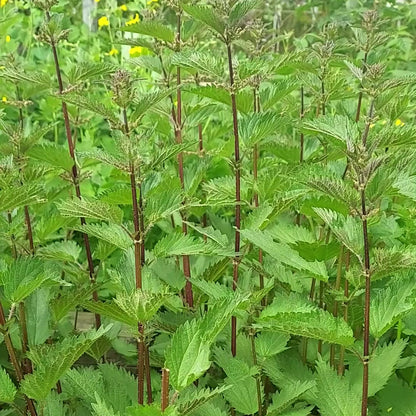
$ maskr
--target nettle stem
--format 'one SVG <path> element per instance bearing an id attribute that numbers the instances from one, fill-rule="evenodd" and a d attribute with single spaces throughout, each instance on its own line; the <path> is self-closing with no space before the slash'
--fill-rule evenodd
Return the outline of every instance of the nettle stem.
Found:
<path id="1" fill-rule="evenodd" d="M 161 409 L 163 413 L 169 405 L 169 370 L 163 367 L 162 372 L 162 376 L 161 397 Z"/>
<path id="2" fill-rule="evenodd" d="M 177 104 L 175 126 L 175 138 L 177 144 L 182 144 L 182 107 L 181 82 L 181 69 L 178 65 L 176 74 L 177 82 Z M 183 270 L 186 281 L 185 290 L 185 299 L 188 306 L 193 308 L 193 292 L 190 279 L 191 277 L 190 262 L 189 255 L 182 255 Z M 184 173 L 183 152 L 181 151 L 178 155 L 178 169 L 182 191 L 185 191 Z M 177 13 L 177 30 L 176 39 L 178 51 L 181 49 L 181 12 L 180 9 Z M 183 209 L 181 212 L 182 220 L 182 231 L 184 235 L 188 235 L 188 228 L 186 223 L 187 217 Z M 185 205 L 185 199 L 182 203 Z"/>
<path id="3" fill-rule="evenodd" d="M 367 416 L 368 396 L 368 384 L 370 352 L 369 350 L 370 338 L 370 299 L 371 281 L 370 258 L 370 252 L 368 231 L 366 197 L 365 193 L 366 187 L 366 181 L 364 177 L 364 173 L 361 171 L 359 175 L 359 188 L 361 204 L 361 214 L 364 248 L 364 262 L 365 290 L 364 321 L 364 330 L 363 363 L 363 379 L 361 416 Z M 372 98 L 370 106 L 368 118 L 362 136 L 362 145 L 365 151 L 367 150 L 367 140 L 371 123 L 373 118 L 375 98 Z"/>
<path id="4" fill-rule="evenodd" d="M 62 110 L 64 121 L 69 152 L 73 161 L 72 174 L 72 180 L 77 198 L 81 199 L 81 193 L 79 181 L 79 175 L 76 162 L 75 153 L 75 145 L 72 136 L 71 128 L 67 106 L 65 101 L 62 100 Z M 88 234 L 82 232 L 86 254 L 90 281 L 94 284 L 96 280 L 94 269 L 91 247 Z M 56 74 L 59 88 L 59 93 L 62 94 L 64 90 L 61 72 L 56 45 L 53 41 L 51 44 L 55 67 Z M 95 326 L 97 330 L 101 325 L 101 318 L 99 314 L 95 314 Z M 93 300 L 98 302 L 98 295 L 96 289 L 93 292 Z M 83 227 L 86 223 L 85 218 L 81 216 L 80 221 Z M 47 20 L 50 20 L 49 12 L 46 12 Z"/>
<path id="5" fill-rule="evenodd" d="M 9 357 L 15 372 L 17 381 L 20 383 L 23 378 L 23 372 L 20 364 L 17 358 L 17 355 L 10 336 L 6 327 L 6 320 L 3 306 L 0 301 L 0 326 L 4 328 L 4 333 L 2 330 L 4 340 Z M 29 398 L 25 395 L 24 397 L 29 411 L 31 416 L 37 416 L 37 412 L 33 400 Z"/>
<path id="6" fill-rule="evenodd" d="M 237 287 L 240 258 L 240 238 L 241 216 L 241 183 L 240 148 L 239 143 L 238 120 L 234 76 L 234 72 L 232 58 L 232 52 L 231 43 L 227 43 L 227 51 L 229 70 L 230 88 L 233 122 L 235 170 L 235 256 L 233 260 L 233 290 L 235 291 Z M 235 356 L 236 352 L 237 324 L 235 315 L 232 318 L 231 349 L 232 355 Z"/>
<path id="7" fill-rule="evenodd" d="M 129 164 L 130 170 L 130 179 L 132 202 L 132 209 L 134 229 L 134 242 L 135 264 L 135 282 L 137 291 L 142 289 L 142 268 L 143 264 L 142 253 L 144 250 L 144 236 L 142 231 L 144 230 L 143 205 L 143 201 L 140 188 L 140 202 L 138 202 L 137 193 L 137 188 L 135 164 L 131 159 Z M 138 402 L 142 406 L 144 403 L 144 381 L 146 372 L 148 400 L 148 404 L 152 402 L 151 389 L 151 384 L 149 362 L 148 350 L 145 343 L 144 326 L 140 321 L 138 324 L 137 356 Z M 130 135 L 130 130 L 128 121 L 126 108 L 123 108 L 124 129 L 126 134 Z M 141 203 L 141 208 L 139 211 L 139 203 Z M 149 398 L 150 391 L 150 400 Z"/>
<path id="8" fill-rule="evenodd" d="M 263 408 L 261 390 L 261 378 L 259 373 L 256 377 L 256 390 L 257 394 L 258 410 L 258 416 L 262 416 L 263 414 Z M 250 332 L 251 347 L 253 363 L 256 368 L 258 364 L 255 342 L 255 335 L 254 331 Z"/>

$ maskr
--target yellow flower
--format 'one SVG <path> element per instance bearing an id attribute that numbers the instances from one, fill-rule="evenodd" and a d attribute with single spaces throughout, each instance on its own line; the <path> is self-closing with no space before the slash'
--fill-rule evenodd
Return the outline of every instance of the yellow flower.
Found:
<path id="1" fill-rule="evenodd" d="M 119 9 L 123 11 L 127 11 L 128 10 L 126 5 L 125 4 L 121 4 L 123 5 L 119 6 Z"/>
<path id="2" fill-rule="evenodd" d="M 103 16 L 98 19 L 98 25 L 100 28 L 105 26 L 109 26 L 109 21 L 107 17 L 105 16 Z"/>
<path id="3" fill-rule="evenodd" d="M 403 126 L 404 124 L 400 119 L 396 119 L 395 124 L 397 126 Z"/>
<path id="4" fill-rule="evenodd" d="M 113 48 L 105 55 L 109 55 L 111 56 L 116 55 L 120 52 L 115 48 Z"/>
<path id="5" fill-rule="evenodd" d="M 7 97 L 5 96 L 2 97 L 2 102 L 5 103 L 7 102 Z"/>
<path id="6" fill-rule="evenodd" d="M 147 5 L 151 5 L 152 3 L 156 3 L 160 0 L 148 0 L 147 3 Z"/>
<path id="7" fill-rule="evenodd" d="M 370 127 L 370 129 L 374 128 L 375 124 L 371 123 L 369 127 Z"/>
<path id="8" fill-rule="evenodd" d="M 6 39 L 5 37 L 6 41 L 6 43 L 10 42 L 11 38 L 10 35 L 6 35 Z"/>
<path id="9" fill-rule="evenodd" d="M 101 0 L 93 0 L 97 3 Z"/>
<path id="10" fill-rule="evenodd" d="M 134 57 L 138 57 L 138 56 L 142 55 L 145 50 L 146 49 L 140 46 L 135 46 L 137 47 L 131 47 L 129 52 L 130 56 Z"/>
<path id="11" fill-rule="evenodd" d="M 0 0 L 0 6 L 1 8 L 5 6 L 8 1 L 9 0 Z"/>
<path id="12" fill-rule="evenodd" d="M 137 12 L 134 17 L 135 18 L 133 18 L 129 21 L 128 21 L 124 24 L 127 26 L 133 25 L 139 22 L 140 20 L 139 14 Z"/>

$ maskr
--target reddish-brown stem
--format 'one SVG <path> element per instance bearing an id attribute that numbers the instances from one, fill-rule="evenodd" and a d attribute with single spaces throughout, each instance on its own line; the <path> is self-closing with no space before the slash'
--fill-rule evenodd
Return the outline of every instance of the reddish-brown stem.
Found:
<path id="1" fill-rule="evenodd" d="M 134 242 L 135 264 L 135 277 L 136 289 L 142 289 L 142 262 L 141 258 L 142 244 L 142 238 L 140 224 L 139 210 L 137 194 L 137 185 L 135 173 L 135 165 L 133 160 L 129 162 L 131 192 L 132 202 L 132 209 L 134 229 Z M 130 133 L 126 110 L 124 107 L 123 112 L 124 128 L 127 135 Z"/>
<path id="2" fill-rule="evenodd" d="M 145 356 L 145 347 L 144 330 L 144 326 L 139 323 L 138 326 L 138 330 L 139 334 L 137 342 L 138 344 L 137 375 L 138 373 L 138 404 L 143 405 L 144 403 L 144 378 Z"/>
<path id="3" fill-rule="evenodd" d="M 232 51 L 231 44 L 227 43 L 227 51 L 229 71 L 231 104 L 232 108 L 233 123 L 234 145 L 235 179 L 235 256 L 233 260 L 233 290 L 235 291 L 237 287 L 238 277 L 238 272 L 240 260 L 240 238 L 241 216 L 241 205 L 240 182 L 241 173 L 240 160 L 240 152 L 239 139 L 238 124 L 237 107 L 234 80 L 234 72 L 232 60 Z M 236 339 L 237 335 L 236 328 L 236 317 L 232 317 L 231 349 L 232 355 L 236 356 Z"/>
<path id="4" fill-rule="evenodd" d="M 163 367 L 162 372 L 162 376 L 161 397 L 161 409 L 163 413 L 169 405 L 169 370 Z"/>
<path id="5" fill-rule="evenodd" d="M 364 244 L 364 251 L 365 295 L 364 318 L 364 333 L 363 368 L 363 380 L 362 401 L 361 416 L 367 416 L 368 391 L 368 380 L 369 348 L 370 322 L 370 268 L 369 245 L 367 219 L 367 213 L 365 195 L 365 190 L 363 189 L 360 194 L 361 199 L 362 221 L 362 225 Z"/>
<path id="6" fill-rule="evenodd" d="M 178 65 L 177 70 L 177 88 L 176 92 L 177 96 L 177 102 L 176 119 L 174 119 L 175 127 L 175 136 L 177 144 L 182 144 L 182 109 L 181 80 L 181 69 Z M 186 280 L 185 291 L 185 299 L 188 306 L 193 307 L 193 292 L 190 279 L 191 277 L 190 262 L 189 255 L 183 255 L 182 258 L 184 275 Z M 178 169 L 182 190 L 185 190 L 184 175 L 183 152 L 178 153 Z M 177 17 L 177 40 L 178 50 L 180 50 L 181 38 L 181 13 L 179 10 Z M 186 221 L 186 214 L 182 209 L 181 213 L 182 217 L 182 231 L 185 236 L 188 232 Z M 182 204 L 186 204 L 184 200 Z M 174 114 L 174 107 L 173 112 Z"/>
<path id="7" fill-rule="evenodd" d="M 3 337 L 9 357 L 15 372 L 17 381 L 20 382 L 23 378 L 23 372 L 20 364 L 17 358 L 16 352 L 14 347 L 10 336 L 5 327 L 6 325 L 6 320 L 4 312 L 4 309 L 0 301 L 0 326 L 4 328 L 5 332 L 3 332 Z M 37 416 L 37 413 L 34 404 L 33 400 L 24 395 L 27 406 L 31 416 Z"/>
<path id="8" fill-rule="evenodd" d="M 263 407 L 261 390 L 261 386 L 260 373 L 256 378 L 256 390 L 257 394 L 258 412 L 258 416 L 262 416 L 263 414 Z M 250 333 L 251 344 L 251 348 L 253 363 L 256 368 L 258 364 L 255 342 L 255 338 L 254 333 Z"/>
<path id="9" fill-rule="evenodd" d="M 147 403 L 149 404 L 153 403 L 153 399 L 151 382 L 150 363 L 150 358 L 149 349 L 147 345 L 145 344 L 144 349 L 145 347 L 145 373 L 146 383 L 147 399 Z"/>
<path id="10" fill-rule="evenodd" d="M 62 101 L 62 110 L 64 121 L 69 152 L 73 161 L 72 174 L 72 180 L 75 190 L 76 196 L 81 200 L 81 193 L 79 181 L 79 176 L 75 156 L 75 147 L 72 136 L 71 128 L 67 106 L 65 101 Z M 91 248 L 88 234 L 83 233 L 83 237 L 86 253 L 88 266 L 89 276 L 92 283 L 95 283 L 95 275 Z M 61 95 L 64 90 L 61 72 L 56 45 L 55 42 L 51 44 L 55 66 L 55 70 L 58 82 L 59 92 Z M 97 329 L 101 326 L 101 318 L 99 314 L 95 314 L 95 325 Z M 98 294 L 94 289 L 93 294 L 93 301 L 98 301 Z M 86 223 L 85 218 L 81 216 L 80 221 L 83 227 Z M 48 20 L 50 20 L 49 11 L 46 14 Z"/>
<path id="11" fill-rule="evenodd" d="M 129 165 L 130 169 L 130 179 L 131 189 L 134 232 L 135 275 L 135 282 L 137 291 L 142 289 L 142 261 L 141 257 L 143 244 L 143 237 L 141 223 L 143 223 L 142 209 L 139 214 L 139 205 L 137 195 L 137 186 L 135 172 L 135 166 L 134 161 L 130 161 Z M 144 384 L 146 361 L 146 349 L 143 324 L 138 323 L 138 330 L 139 334 L 137 342 L 137 354 L 138 352 L 137 365 L 138 393 L 138 404 L 144 404 Z M 130 133 L 126 107 L 123 110 L 124 130 L 128 136 Z M 150 391 L 151 396 L 151 390 L 150 369 L 149 367 L 147 382 L 148 396 Z"/>

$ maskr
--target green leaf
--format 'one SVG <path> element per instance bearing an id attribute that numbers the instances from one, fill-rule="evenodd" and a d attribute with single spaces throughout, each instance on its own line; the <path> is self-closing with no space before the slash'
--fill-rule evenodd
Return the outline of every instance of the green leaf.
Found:
<path id="1" fill-rule="evenodd" d="M 310 272 L 315 277 L 326 282 L 328 280 L 328 276 L 325 264 L 317 261 L 309 262 L 302 258 L 297 251 L 284 244 L 274 242 L 271 234 L 269 231 L 249 230 L 241 230 L 241 235 L 270 255 L 275 259 L 282 263 L 292 267 L 298 270 L 302 270 Z"/>
<path id="2" fill-rule="evenodd" d="M 183 255 L 187 254 L 190 255 L 195 254 L 208 253 L 210 248 L 212 248 L 212 244 L 207 244 L 202 240 L 198 240 L 192 236 L 183 234 L 184 233 L 172 233 L 167 235 L 158 241 L 153 250 L 153 253 L 155 257 L 159 258 L 177 255 Z"/>
<path id="3" fill-rule="evenodd" d="M 369 389 L 368 394 L 370 398 L 378 392 L 383 389 L 396 369 L 401 356 L 407 344 L 405 340 L 400 339 L 388 344 L 379 345 L 369 360 Z M 355 360 L 350 363 L 348 375 L 350 380 L 350 384 L 356 388 L 356 394 L 361 395 L 362 373 L 362 362 L 359 360 Z"/>
<path id="4" fill-rule="evenodd" d="M 69 83 L 73 84 L 85 80 L 89 80 L 94 77 L 108 75 L 115 72 L 119 67 L 111 64 L 107 62 L 80 62 L 73 66 L 72 66 L 68 74 Z"/>
<path id="5" fill-rule="evenodd" d="M 176 53 L 172 58 L 172 65 L 178 66 L 182 68 L 193 70 L 197 73 L 205 73 L 209 74 L 215 78 L 223 78 L 223 62 L 219 61 L 218 58 L 209 53 L 205 53 L 198 51 L 183 51 L 185 52 Z"/>
<path id="6" fill-rule="evenodd" d="M 340 242 L 360 259 L 362 257 L 363 247 L 362 226 L 359 220 L 351 216 L 347 216 L 346 218 L 337 212 L 323 208 L 314 208 L 314 210 L 330 228 Z"/>
<path id="7" fill-rule="evenodd" d="M 106 402 L 99 397 L 97 393 L 95 393 L 95 399 L 96 403 L 92 403 L 93 412 L 93 416 L 120 416 L 119 412 L 116 413 L 111 406 L 106 404 Z"/>
<path id="8" fill-rule="evenodd" d="M 357 125 L 351 121 L 348 117 L 339 115 L 328 115 L 326 116 L 322 116 L 313 120 L 304 120 L 302 128 L 305 132 L 321 134 L 327 137 L 332 138 L 345 144 L 350 144 L 355 143 L 359 136 Z"/>
<path id="9" fill-rule="evenodd" d="M 11 303 L 17 303 L 23 300 L 29 296 L 43 284 L 49 277 L 46 272 L 42 261 L 36 258 L 30 257 L 25 258 L 17 258 L 4 272 L 0 274 L 0 282 L 4 287 L 4 295 Z"/>
<path id="10" fill-rule="evenodd" d="M 0 368 L 0 402 L 5 403 L 13 403 L 17 390 L 10 377 L 6 371 L 1 366 Z"/>
<path id="11" fill-rule="evenodd" d="M 334 370 L 328 364 L 321 360 L 317 364 L 317 391 L 316 402 L 322 416 L 361 416 L 361 395 L 358 394 L 352 389 L 346 376 L 342 377 L 338 376 Z"/>
<path id="12" fill-rule="evenodd" d="M 165 355 L 166 359 L 166 366 L 170 371 L 170 382 L 176 390 L 181 391 L 202 375 L 210 366 L 210 347 L 219 333 L 229 321 L 234 312 L 241 302 L 241 299 L 227 299 L 211 306 L 203 318 L 195 319 L 186 322 L 178 328 L 172 338 L 171 345 L 167 350 Z"/>
<path id="13" fill-rule="evenodd" d="M 91 301 L 85 301 L 81 303 L 86 309 L 90 311 L 107 317 L 113 320 L 123 323 L 132 327 L 137 327 L 138 322 L 134 317 L 133 319 L 130 315 L 126 315 L 125 311 L 118 306 L 114 301 L 101 302 Z"/>
<path id="14" fill-rule="evenodd" d="M 175 38 L 175 33 L 167 26 L 159 22 L 155 21 L 144 21 L 139 23 L 121 28 L 120 30 L 125 32 L 136 33 L 152 37 L 169 43 L 173 43 Z"/>
<path id="15" fill-rule="evenodd" d="M 102 224 L 85 224 L 81 226 L 71 227 L 76 230 L 86 234 L 91 237 L 92 236 L 104 241 L 121 249 L 125 251 L 129 249 L 133 245 L 133 241 L 131 237 L 127 234 L 125 230 L 118 225 L 112 224 L 100 223 Z"/>
<path id="16" fill-rule="evenodd" d="M 142 290 L 137 290 L 132 293 L 122 293 L 117 295 L 115 302 L 125 314 L 136 321 L 145 323 L 152 319 L 164 302 L 165 302 L 168 295 L 167 293 L 153 293 Z"/>
<path id="17" fill-rule="evenodd" d="M 314 304 L 302 299 L 300 295 L 291 293 L 289 296 L 280 294 L 276 295 L 273 303 L 264 309 L 257 321 L 257 326 L 295 335 L 318 339 L 326 342 L 349 346 L 354 343 L 354 339 L 352 330 L 343 319 L 335 317 L 328 312 L 323 310 Z"/>
<path id="18" fill-rule="evenodd" d="M 205 24 L 219 34 L 224 36 L 226 25 L 223 18 L 217 13 L 215 11 L 213 7 L 202 5 L 194 5 L 182 4 L 183 10 L 193 18 Z"/>
<path id="19" fill-rule="evenodd" d="M 166 366 L 171 372 L 170 382 L 176 390 L 180 391 L 197 379 L 210 367 L 210 345 L 205 341 L 201 332 L 198 320 L 186 321 L 182 326 L 180 326 L 173 336 L 170 347 L 167 351 L 166 356 Z"/>
<path id="20" fill-rule="evenodd" d="M 286 385 L 280 392 L 276 392 L 272 397 L 272 404 L 268 409 L 267 414 L 271 416 L 276 415 L 287 414 L 283 412 L 290 406 L 297 401 L 301 399 L 304 394 L 309 390 L 315 387 L 316 383 L 313 381 L 298 381 L 295 383 Z"/>
<path id="21" fill-rule="evenodd" d="M 63 169 L 70 172 L 74 164 L 74 162 L 69 154 L 68 150 L 65 147 L 56 145 L 56 144 L 49 143 L 47 144 L 39 144 L 34 146 L 27 151 L 28 156 L 39 161 L 44 162 L 52 166 Z"/>
<path id="22" fill-rule="evenodd" d="M 108 204 L 98 200 L 92 201 L 76 198 L 71 200 L 61 201 L 57 206 L 62 216 L 69 217 L 88 218 L 102 220 L 115 223 L 120 224 L 122 220 L 123 214 L 122 210 L 117 206 Z"/>
<path id="23" fill-rule="evenodd" d="M 163 90 L 157 90 L 145 93 L 140 93 L 139 96 L 134 98 L 133 102 L 134 106 L 133 105 L 134 110 L 131 115 L 130 118 L 136 122 L 140 120 L 149 110 L 161 101 L 173 93 L 174 89 L 167 89 Z"/>
<path id="24" fill-rule="evenodd" d="M 25 301 L 25 305 L 27 325 L 28 339 L 30 347 L 43 344 L 51 335 L 54 332 L 49 328 L 50 314 L 49 306 L 50 294 L 50 288 L 41 288 L 35 292 Z"/>
<path id="25" fill-rule="evenodd" d="M 242 19 L 252 10 L 260 3 L 259 0 L 238 0 L 231 9 L 229 16 L 229 20 L 231 24 L 238 24 L 240 21 Z"/>
<path id="26" fill-rule="evenodd" d="M 273 356 L 287 349 L 287 344 L 290 338 L 288 334 L 283 333 L 266 331 L 262 331 L 255 339 L 256 352 L 260 357 L 264 358 L 268 358 Z"/>
<path id="27" fill-rule="evenodd" d="M 191 387 L 183 391 L 175 403 L 175 405 L 181 415 L 193 414 L 195 410 L 199 408 L 215 397 L 227 390 L 230 387 L 224 386 L 218 387 L 214 389 L 204 388 L 200 388 L 196 389 Z"/>
<path id="28" fill-rule="evenodd" d="M 43 258 L 62 261 L 67 262 L 76 262 L 81 254 L 82 249 L 75 241 L 71 240 L 61 241 L 55 242 L 45 246 L 38 249 L 37 254 Z"/>
<path id="29" fill-rule="evenodd" d="M 45 201 L 41 195 L 42 191 L 41 187 L 37 185 L 28 184 L 24 184 L 18 188 L 18 192 L 16 192 L 16 188 L 8 188 L 0 190 L 0 212 L 12 211 L 17 208 L 24 206 L 41 203 Z"/>
<path id="30" fill-rule="evenodd" d="M 387 286 L 381 289 L 374 290 L 372 294 L 370 310 L 370 328 L 371 334 L 378 339 L 406 314 L 413 310 L 414 306 L 414 294 L 416 287 L 416 280 L 408 276 L 408 278 L 397 278 Z"/>
<path id="31" fill-rule="evenodd" d="M 77 337 L 67 337 L 62 341 L 49 346 L 41 346 L 36 349 L 32 349 L 28 354 L 35 366 L 34 373 L 25 375 L 21 383 L 21 391 L 29 397 L 39 401 L 44 401 L 57 382 L 81 355 L 87 351 L 95 341 L 109 331 L 112 326 L 102 327 L 96 331 L 90 331 Z"/>
<path id="32" fill-rule="evenodd" d="M 282 120 L 277 116 L 275 112 L 269 111 L 270 112 L 252 113 L 241 117 L 239 124 L 239 128 L 240 136 L 246 147 L 251 147 L 255 144 L 265 139 L 270 138 L 275 135 L 282 123 Z"/>
<path id="33" fill-rule="evenodd" d="M 215 360 L 219 367 L 223 369 L 227 376 L 225 380 L 225 385 L 229 388 L 224 392 L 224 396 L 233 408 L 244 414 L 252 414 L 256 413 L 258 406 L 257 400 L 253 400 L 257 395 L 257 389 L 256 380 L 253 376 L 256 374 L 256 370 L 251 368 L 243 361 L 234 357 L 230 353 L 223 350 L 217 350 L 215 354 Z"/>

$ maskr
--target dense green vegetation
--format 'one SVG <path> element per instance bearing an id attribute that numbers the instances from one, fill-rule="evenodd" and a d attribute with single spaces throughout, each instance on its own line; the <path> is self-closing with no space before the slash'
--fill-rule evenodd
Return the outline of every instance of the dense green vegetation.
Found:
<path id="1" fill-rule="evenodd" d="M 409 1 L 145 0 L 123 3 L 112 0 L 96 0 L 90 12 L 77 0 L 0 0 L 0 416 L 138 416 L 155 415 L 224 416 L 228 415 L 289 416 L 414 416 L 416 407 L 416 209 L 415 47 L 416 5 Z"/>

